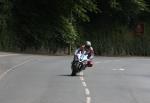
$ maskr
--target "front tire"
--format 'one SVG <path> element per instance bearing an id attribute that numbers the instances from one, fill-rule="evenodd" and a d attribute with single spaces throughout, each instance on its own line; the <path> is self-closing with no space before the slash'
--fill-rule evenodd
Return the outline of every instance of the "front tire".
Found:
<path id="1" fill-rule="evenodd" d="M 71 76 L 76 76 L 77 72 L 75 65 L 75 62 L 72 62 L 71 68 L 72 70 Z"/>
<path id="2" fill-rule="evenodd" d="M 76 76 L 76 73 L 73 69 L 71 75 L 72 76 Z"/>

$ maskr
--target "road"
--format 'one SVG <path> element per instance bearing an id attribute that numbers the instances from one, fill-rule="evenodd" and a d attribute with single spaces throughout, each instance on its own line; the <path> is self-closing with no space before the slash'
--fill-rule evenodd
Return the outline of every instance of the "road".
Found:
<path id="1" fill-rule="evenodd" d="M 94 62 L 94 67 L 88 68 L 74 77 L 70 76 L 71 71 L 70 67 L 70 63 L 72 59 L 72 56 L 50 56 L 34 55 L 24 54 L 2 53 L 0 51 L 0 103 L 150 103 L 150 58 L 146 57 L 95 57 Z"/>

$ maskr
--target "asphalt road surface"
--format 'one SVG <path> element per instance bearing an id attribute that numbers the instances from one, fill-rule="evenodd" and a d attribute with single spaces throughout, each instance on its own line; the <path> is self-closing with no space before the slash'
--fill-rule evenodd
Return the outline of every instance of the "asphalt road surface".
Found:
<path id="1" fill-rule="evenodd" d="M 94 65 L 92 68 L 88 68 L 74 77 L 70 76 L 71 71 L 70 64 L 72 60 L 72 56 L 50 56 L 34 55 L 24 54 L 2 53 L 1 51 L 0 56 L 0 103 L 150 103 L 150 58 L 146 57 L 95 57 L 94 61 Z"/>

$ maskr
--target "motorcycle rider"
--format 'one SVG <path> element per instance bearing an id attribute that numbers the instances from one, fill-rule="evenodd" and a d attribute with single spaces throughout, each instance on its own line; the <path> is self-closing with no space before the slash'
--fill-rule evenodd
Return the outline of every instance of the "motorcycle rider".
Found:
<path id="1" fill-rule="evenodd" d="M 75 51 L 74 57 L 74 59 L 76 55 L 80 52 L 82 53 L 82 52 L 86 51 L 87 55 L 88 53 L 88 58 L 86 67 L 92 67 L 93 65 L 92 59 L 94 58 L 94 51 L 92 45 L 91 47 L 91 42 L 90 41 L 86 41 L 84 45 L 83 45 Z"/>

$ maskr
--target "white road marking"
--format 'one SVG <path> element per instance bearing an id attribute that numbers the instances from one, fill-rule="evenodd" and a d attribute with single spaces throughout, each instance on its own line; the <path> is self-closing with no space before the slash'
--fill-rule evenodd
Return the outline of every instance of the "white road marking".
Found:
<path id="1" fill-rule="evenodd" d="M 0 80 L 9 72 L 14 70 L 14 68 L 16 68 L 31 61 L 33 59 L 28 59 L 30 60 L 27 60 L 21 63 L 10 68 L 1 75 L 0 76 Z"/>
<path id="2" fill-rule="evenodd" d="M 83 76 L 83 72 L 80 72 L 80 75 Z"/>
<path id="3" fill-rule="evenodd" d="M 84 77 L 82 75 L 80 78 L 81 81 L 84 81 Z"/>
<path id="4" fill-rule="evenodd" d="M 86 103 L 91 103 L 90 91 L 89 90 L 85 81 L 84 77 L 83 76 L 83 72 L 80 72 L 80 76 L 81 74 L 80 79 L 81 81 L 85 91 L 86 99 Z"/>
<path id="5" fill-rule="evenodd" d="M 122 71 L 126 70 L 123 68 L 118 69 L 121 71 Z"/>
<path id="6" fill-rule="evenodd" d="M 0 57 L 11 56 L 16 55 L 20 55 L 18 54 L 8 54 L 6 55 L 0 55 Z"/>
<path id="7" fill-rule="evenodd" d="M 91 97 L 86 97 L 86 103 L 91 103 Z"/>
<path id="8" fill-rule="evenodd" d="M 86 95 L 90 95 L 90 92 L 88 88 L 85 88 L 85 93 Z"/>
<path id="9" fill-rule="evenodd" d="M 118 69 L 113 69 L 111 70 L 118 71 L 125 71 L 125 69 L 124 68 L 120 68 Z"/>
<path id="10" fill-rule="evenodd" d="M 87 86 L 86 82 L 82 82 L 82 84 L 84 87 L 88 87 Z"/>

